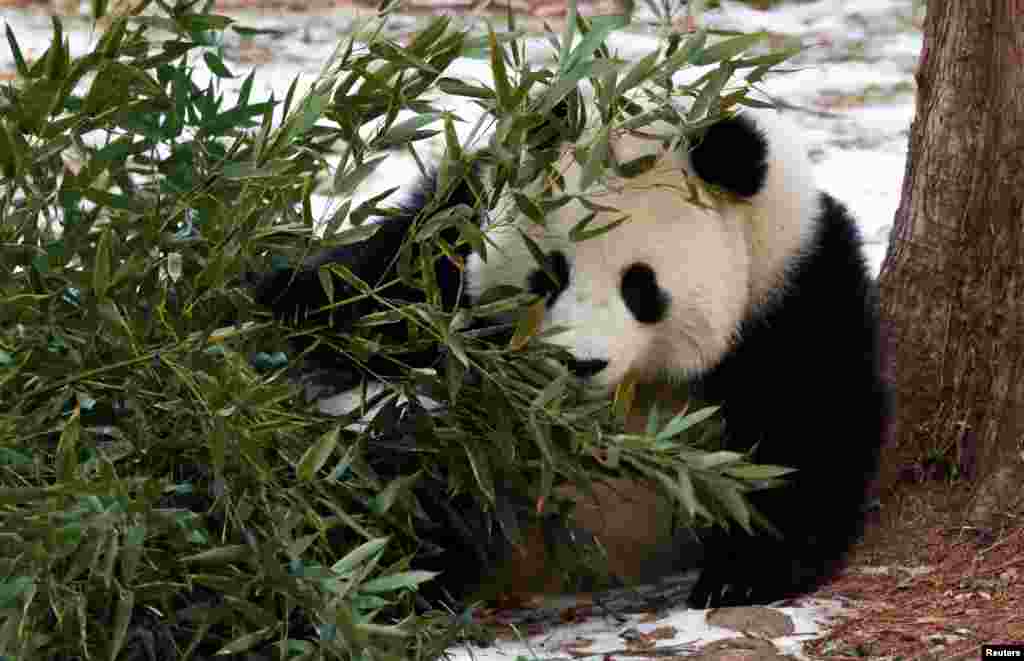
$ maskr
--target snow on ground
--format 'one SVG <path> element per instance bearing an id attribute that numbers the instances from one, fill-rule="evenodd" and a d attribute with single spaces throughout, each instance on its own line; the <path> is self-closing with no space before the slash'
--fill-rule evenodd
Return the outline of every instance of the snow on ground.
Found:
<path id="1" fill-rule="evenodd" d="M 610 616 L 594 616 L 583 620 L 550 628 L 543 633 L 514 640 L 501 640 L 486 648 L 467 643 L 448 650 L 450 661 L 595 661 L 609 659 L 646 658 L 700 658 L 697 652 L 712 643 L 723 642 L 741 645 L 750 640 L 752 634 L 771 653 L 754 657 L 741 653 L 741 646 L 732 654 L 725 652 L 720 656 L 709 655 L 706 659 L 756 658 L 771 661 L 779 658 L 775 653 L 803 660 L 802 643 L 823 635 L 831 619 L 848 611 L 847 605 L 835 600 L 807 599 L 797 607 L 779 607 L 774 609 L 790 622 L 792 634 L 776 635 L 767 631 L 740 631 L 708 622 L 708 611 L 677 608 L 655 615 L 639 614 L 620 619 Z M 756 629 L 762 625 L 752 620 L 746 625 Z"/>

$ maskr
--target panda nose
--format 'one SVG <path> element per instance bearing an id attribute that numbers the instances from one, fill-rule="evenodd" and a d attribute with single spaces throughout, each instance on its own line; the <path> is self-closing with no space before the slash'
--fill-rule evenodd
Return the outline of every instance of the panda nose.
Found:
<path id="1" fill-rule="evenodd" d="M 581 360 L 571 359 L 567 365 L 570 372 L 575 376 L 579 378 L 588 378 L 595 375 L 607 367 L 609 363 L 605 360 L 597 359 Z"/>

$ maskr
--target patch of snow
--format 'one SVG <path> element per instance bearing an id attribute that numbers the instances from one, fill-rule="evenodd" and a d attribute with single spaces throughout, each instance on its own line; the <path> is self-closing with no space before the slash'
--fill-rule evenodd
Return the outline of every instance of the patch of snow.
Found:
<path id="1" fill-rule="evenodd" d="M 912 6 L 910 0 L 819 0 L 815 2 L 792 3 L 767 10 L 758 10 L 733 0 L 721 0 L 721 8 L 707 12 L 707 20 L 715 22 L 716 26 L 748 31 L 761 29 L 791 35 L 804 35 L 842 29 L 847 18 L 853 16 L 864 22 L 873 21 L 890 17 L 911 16 Z"/>
<path id="2" fill-rule="evenodd" d="M 882 229 L 891 226 L 896 209 L 899 203 L 900 189 L 905 168 L 905 154 L 880 153 L 876 150 L 833 150 L 815 167 L 820 187 L 845 203 L 856 217 L 865 239 L 870 242 L 888 238 L 879 236 Z"/>
<path id="3" fill-rule="evenodd" d="M 903 33 L 890 37 L 885 43 L 881 44 L 876 52 L 879 56 L 890 58 L 897 58 L 903 56 L 910 57 L 915 59 L 919 56 L 923 43 L 923 35 L 918 32 L 913 33 Z"/>
<path id="4" fill-rule="evenodd" d="M 803 98 L 808 99 L 816 99 L 826 95 L 848 95 L 861 92 L 867 88 L 893 88 L 907 85 L 909 81 L 908 73 L 895 66 L 888 66 L 883 64 L 853 61 L 849 62 L 833 62 L 826 65 L 818 64 L 801 65 L 798 70 L 769 77 L 766 87 L 771 94 L 790 100 Z"/>
<path id="5" fill-rule="evenodd" d="M 706 623 L 707 611 L 690 609 L 680 605 L 655 618 L 648 615 L 629 615 L 625 620 L 594 616 L 583 621 L 564 624 L 544 633 L 522 637 L 517 640 L 503 640 L 490 647 L 482 648 L 466 644 L 448 649 L 450 661 L 514 661 L 521 658 L 550 661 L 599 659 L 633 656 L 620 652 L 628 647 L 622 633 L 633 630 L 645 635 L 656 629 L 664 634 L 658 637 L 655 649 L 644 648 L 638 656 L 651 657 L 668 654 L 668 650 L 678 651 L 678 656 L 690 656 L 694 650 L 714 641 L 743 636 L 738 632 Z M 799 606 L 781 607 L 776 609 L 793 619 L 795 633 L 770 640 L 782 653 L 805 659 L 801 651 L 804 643 L 822 634 L 829 621 L 846 610 L 845 605 L 835 600 L 818 600 L 806 599 Z"/>

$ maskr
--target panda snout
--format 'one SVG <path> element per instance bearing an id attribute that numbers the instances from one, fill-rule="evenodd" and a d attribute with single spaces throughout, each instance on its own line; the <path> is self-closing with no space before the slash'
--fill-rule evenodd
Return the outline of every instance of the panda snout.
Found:
<path id="1" fill-rule="evenodd" d="M 582 379 L 588 378 L 597 374 L 606 368 L 609 364 L 608 360 L 594 359 L 580 360 L 570 359 L 567 364 L 569 371 L 575 376 Z"/>

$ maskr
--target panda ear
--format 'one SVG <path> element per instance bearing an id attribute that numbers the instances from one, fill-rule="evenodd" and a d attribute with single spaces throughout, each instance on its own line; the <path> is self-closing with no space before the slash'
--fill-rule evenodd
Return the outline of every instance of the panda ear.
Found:
<path id="1" fill-rule="evenodd" d="M 746 113 L 725 118 L 706 129 L 703 136 L 698 136 L 688 155 L 692 171 L 704 181 L 743 197 L 752 197 L 763 189 L 767 176 L 768 141 L 764 133 L 757 125 L 754 119 Z"/>

